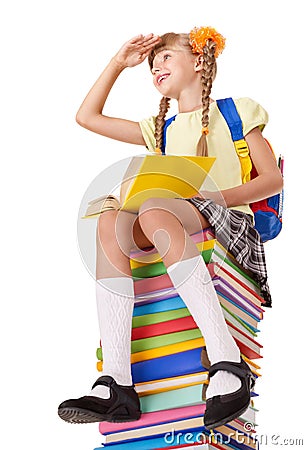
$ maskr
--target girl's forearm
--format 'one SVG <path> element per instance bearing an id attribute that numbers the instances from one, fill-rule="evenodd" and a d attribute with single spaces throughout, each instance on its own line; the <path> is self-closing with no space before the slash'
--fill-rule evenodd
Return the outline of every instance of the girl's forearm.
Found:
<path id="1" fill-rule="evenodd" d="M 82 126 L 86 126 L 87 123 L 94 117 L 101 114 L 108 96 L 116 80 L 125 67 L 116 61 L 113 57 L 88 93 L 81 105 L 77 113 L 76 118 L 77 122 Z"/>
<path id="2" fill-rule="evenodd" d="M 245 184 L 221 191 L 220 193 L 204 191 L 200 193 L 206 198 L 210 198 L 216 202 L 225 206 L 230 207 L 238 206 L 255 202 L 271 196 L 281 192 L 283 185 L 283 179 L 278 170 L 276 173 L 265 173 L 259 176 Z"/>

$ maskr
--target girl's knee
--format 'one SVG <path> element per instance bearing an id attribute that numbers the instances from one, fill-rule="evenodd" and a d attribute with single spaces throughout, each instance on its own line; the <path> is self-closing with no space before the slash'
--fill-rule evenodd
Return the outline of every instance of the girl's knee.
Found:
<path id="1" fill-rule="evenodd" d="M 144 201 L 139 210 L 139 219 L 140 223 L 149 222 L 147 221 L 152 221 L 154 217 L 161 217 L 163 212 L 170 213 L 170 206 L 168 200 L 170 199 L 156 198 L 151 198 Z"/>
<path id="2" fill-rule="evenodd" d="M 123 211 L 111 210 L 105 212 L 99 216 L 97 227 L 97 240 L 103 248 L 118 248 L 125 249 L 126 252 L 135 245 L 133 238 L 133 229 L 137 216 Z"/>
<path id="3" fill-rule="evenodd" d="M 110 210 L 111 211 L 106 211 L 101 214 L 98 219 L 97 225 L 97 229 L 96 242 L 97 248 L 101 248 L 103 251 L 108 253 L 113 252 L 120 247 L 118 236 L 116 229 L 116 224 L 118 216 L 118 211 Z"/>
<path id="4" fill-rule="evenodd" d="M 178 225 L 181 226 L 178 220 L 172 211 L 170 199 L 156 198 L 152 198 L 145 201 L 141 206 L 139 212 L 139 222 L 142 229 L 144 233 L 148 238 L 152 240 L 154 235 L 158 231 L 164 231 L 168 233 L 168 235 L 172 234 L 178 229 Z"/>
<path id="5" fill-rule="evenodd" d="M 189 202 L 183 199 L 151 198 L 143 203 L 140 209 L 140 223 L 142 228 L 155 226 L 164 226 L 169 230 L 173 229 L 177 231 L 179 226 L 183 227 L 187 232 L 188 234 L 192 234 L 210 226 L 209 222 L 207 220 L 196 207 Z"/>
<path id="6" fill-rule="evenodd" d="M 97 222 L 97 235 L 101 238 L 102 236 L 106 237 L 111 238 L 111 236 L 114 236 L 118 211 L 114 210 L 109 210 L 111 211 L 105 211 L 101 214 L 100 215 Z"/>
<path id="7" fill-rule="evenodd" d="M 139 214 L 146 211 L 150 211 L 165 210 L 169 211 L 170 207 L 169 202 L 170 199 L 162 198 L 150 198 L 145 201 L 144 201 L 139 210 Z"/>
<path id="8" fill-rule="evenodd" d="M 150 224 L 150 228 L 151 228 L 156 224 L 154 223 L 158 223 L 161 215 L 161 209 L 163 209 L 162 201 L 161 200 L 163 199 L 155 198 L 150 198 L 143 203 L 139 209 L 139 222 L 142 229 L 147 228 Z"/>

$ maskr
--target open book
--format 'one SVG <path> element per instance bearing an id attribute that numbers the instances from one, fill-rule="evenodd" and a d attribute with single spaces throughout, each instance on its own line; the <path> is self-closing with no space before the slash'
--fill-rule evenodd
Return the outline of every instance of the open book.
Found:
<path id="1" fill-rule="evenodd" d="M 161 155 L 146 155 L 133 157 L 126 171 L 121 186 L 120 199 L 113 195 L 103 195 L 89 202 L 84 218 L 94 217 L 107 210 L 114 209 L 120 209 L 137 213 L 143 202 L 150 198 L 190 198 L 197 195 L 203 183 L 215 160 L 213 157 L 187 156 Z"/>

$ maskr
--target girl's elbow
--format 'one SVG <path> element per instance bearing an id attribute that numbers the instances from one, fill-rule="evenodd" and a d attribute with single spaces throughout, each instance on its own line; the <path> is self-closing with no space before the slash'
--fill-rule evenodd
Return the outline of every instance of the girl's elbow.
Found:
<path id="1" fill-rule="evenodd" d="M 87 123 L 88 123 L 86 119 L 86 118 L 83 113 L 79 110 L 76 115 L 75 118 L 75 119 L 78 124 L 79 125 L 85 128 L 87 128 Z"/>

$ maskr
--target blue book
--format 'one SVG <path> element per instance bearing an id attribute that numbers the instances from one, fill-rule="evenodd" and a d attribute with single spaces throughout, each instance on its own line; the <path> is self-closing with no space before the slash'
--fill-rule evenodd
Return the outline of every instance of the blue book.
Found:
<path id="1" fill-rule="evenodd" d="M 250 328 L 251 328 L 254 333 L 259 333 L 260 330 L 251 325 L 244 320 L 243 319 L 239 319 L 241 320 Z"/>
<path id="2" fill-rule="evenodd" d="M 201 348 L 198 348 L 153 359 L 138 362 L 131 365 L 133 383 L 139 383 L 155 380 L 185 375 L 204 371 L 204 368 L 201 363 Z"/>
<path id="3" fill-rule="evenodd" d="M 159 301 L 143 305 L 135 305 L 133 313 L 133 316 L 140 316 L 148 314 L 163 312 L 176 309 L 187 308 L 180 296 L 176 295 L 176 296 L 168 299 L 160 300 Z"/>

